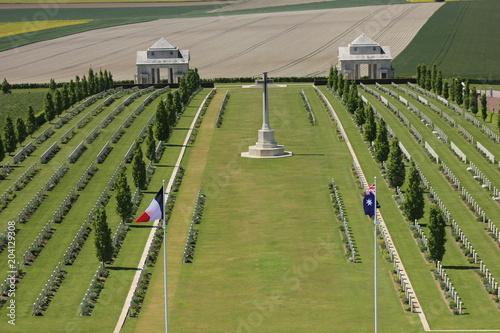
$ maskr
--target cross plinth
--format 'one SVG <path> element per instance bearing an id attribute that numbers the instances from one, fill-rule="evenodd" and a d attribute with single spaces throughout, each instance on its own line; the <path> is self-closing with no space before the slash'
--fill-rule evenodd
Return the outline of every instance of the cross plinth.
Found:
<path id="1" fill-rule="evenodd" d="M 292 156 L 292 152 L 286 152 L 283 145 L 278 145 L 274 138 L 274 130 L 270 128 L 269 118 L 268 99 L 267 74 L 265 71 L 263 81 L 263 121 L 262 128 L 258 132 L 258 140 L 255 145 L 249 147 L 249 151 L 241 153 L 241 157 L 256 158 L 275 158 Z"/>

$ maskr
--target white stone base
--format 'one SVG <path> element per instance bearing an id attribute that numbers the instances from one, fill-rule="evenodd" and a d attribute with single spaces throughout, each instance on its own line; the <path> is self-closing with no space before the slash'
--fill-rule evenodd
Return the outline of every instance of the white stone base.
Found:
<path id="1" fill-rule="evenodd" d="M 287 157 L 292 156 L 292 153 L 284 150 L 284 146 L 276 145 L 275 147 L 267 148 L 263 148 L 256 145 L 249 147 L 249 151 L 241 153 L 241 157 L 252 158 L 274 158 Z"/>

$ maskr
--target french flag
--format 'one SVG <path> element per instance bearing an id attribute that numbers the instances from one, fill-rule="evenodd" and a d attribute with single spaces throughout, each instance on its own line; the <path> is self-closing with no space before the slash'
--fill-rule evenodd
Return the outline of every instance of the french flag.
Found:
<path id="1" fill-rule="evenodd" d="M 162 187 L 150 204 L 143 214 L 136 219 L 135 222 L 145 222 L 154 221 L 163 218 L 164 200 L 164 191 Z"/>

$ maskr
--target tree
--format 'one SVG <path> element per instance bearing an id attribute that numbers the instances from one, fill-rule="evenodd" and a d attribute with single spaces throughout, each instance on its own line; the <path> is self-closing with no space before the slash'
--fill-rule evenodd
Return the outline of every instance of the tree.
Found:
<path id="1" fill-rule="evenodd" d="M 422 75 L 422 70 L 421 72 L 422 64 L 418 64 L 416 68 L 416 80 L 417 84 L 419 84 L 420 86 Z"/>
<path id="2" fill-rule="evenodd" d="M 178 91 L 176 89 L 173 93 L 173 109 L 174 109 L 176 114 L 179 115 L 183 113 L 183 107 L 181 97 Z"/>
<path id="3" fill-rule="evenodd" d="M 446 251 L 445 246 L 446 240 L 446 223 L 443 215 L 441 211 L 438 206 L 434 204 L 430 207 L 429 222 L 428 226 L 429 230 L 428 241 L 427 245 L 429 252 L 429 259 L 435 262 L 442 261 L 444 255 Z"/>
<path id="4" fill-rule="evenodd" d="M 419 79 L 420 79 L 417 83 L 423 88 L 425 89 L 426 85 L 426 83 L 427 77 L 426 79 L 427 73 L 427 69 L 425 64 L 421 64 L 420 67 L 420 74 Z"/>
<path id="5" fill-rule="evenodd" d="M 146 189 L 146 165 L 143 159 L 143 153 L 140 145 L 137 141 L 134 148 L 134 152 L 132 164 L 132 173 L 134 185 L 141 190 Z"/>
<path id="6" fill-rule="evenodd" d="M 90 96 L 91 94 L 89 88 L 90 90 L 90 86 L 87 77 L 84 75 L 81 80 L 82 90 L 84 94 L 84 98 Z"/>
<path id="7" fill-rule="evenodd" d="M 133 213 L 132 196 L 130 186 L 129 186 L 126 174 L 126 168 L 122 168 L 117 177 L 115 185 L 115 195 L 117 203 L 116 208 L 116 212 L 124 222 L 128 222 L 131 220 Z"/>
<path id="8" fill-rule="evenodd" d="M 54 92 L 55 92 L 56 88 L 57 90 L 57 85 L 53 78 L 51 78 L 49 82 L 49 89 Z"/>
<path id="9" fill-rule="evenodd" d="M 165 106 L 167 111 L 168 117 L 168 123 L 171 125 L 169 126 L 173 126 L 176 124 L 177 120 L 177 115 L 173 99 L 173 95 L 172 93 L 168 93 L 166 97 Z"/>
<path id="10" fill-rule="evenodd" d="M 481 99 L 480 97 L 481 105 L 481 116 L 484 122 L 486 120 L 487 116 L 487 100 L 486 93 L 482 93 L 484 94 L 481 94 Z"/>
<path id="11" fill-rule="evenodd" d="M 499 107 L 499 111 L 496 116 L 496 123 L 497 127 L 499 130 L 500 132 L 500 109 Z"/>
<path id="12" fill-rule="evenodd" d="M 377 131 L 377 125 L 375 121 L 375 119 L 374 112 L 369 104 L 365 108 L 366 117 L 364 129 L 364 139 L 370 143 L 375 140 Z"/>
<path id="13" fill-rule="evenodd" d="M 437 69 L 436 64 L 433 64 L 431 74 L 431 90 L 434 92 L 438 91 L 437 90 L 437 86 L 438 82 L 437 81 Z"/>
<path id="14" fill-rule="evenodd" d="M 335 66 L 333 70 L 332 87 L 333 91 L 335 91 L 336 92 L 338 88 L 338 77 L 339 75 L 337 67 Z"/>
<path id="15" fill-rule="evenodd" d="M 404 184 L 406 173 L 403 153 L 399 145 L 399 140 L 396 138 L 391 141 L 390 146 L 390 150 L 389 155 L 387 161 L 387 176 L 390 188 L 400 187 Z"/>
<path id="16" fill-rule="evenodd" d="M 350 91 L 351 85 L 348 79 L 344 83 L 343 87 L 342 98 L 343 102 L 346 103 L 350 96 Z"/>
<path id="17" fill-rule="evenodd" d="M 454 103 L 456 99 L 456 80 L 454 79 L 452 79 L 450 84 L 449 95 L 450 98 Z"/>
<path id="18" fill-rule="evenodd" d="M 387 160 L 389 152 L 389 143 L 387 127 L 384 119 L 380 119 L 380 120 L 377 126 L 377 130 L 376 137 L 374 143 L 374 151 L 376 159 L 381 163 Z"/>
<path id="19" fill-rule="evenodd" d="M 442 96 L 446 99 L 450 98 L 449 97 L 449 87 L 447 82 L 443 82 L 442 92 Z"/>
<path id="20" fill-rule="evenodd" d="M 8 114 L 5 119 L 3 133 L 4 131 L 4 143 L 5 151 L 10 154 L 11 153 L 15 151 L 17 144 L 17 138 L 13 122 L 10 116 Z"/>
<path id="21" fill-rule="evenodd" d="M 70 91 L 67 84 L 65 83 L 62 88 L 61 91 L 63 102 L 63 108 L 61 109 L 65 110 L 68 109 L 71 105 L 72 104 L 71 102 Z"/>
<path id="22" fill-rule="evenodd" d="M 165 103 L 163 100 L 160 100 L 157 107 L 155 119 L 155 131 L 156 139 L 164 142 L 168 141 L 170 133 L 170 128 L 169 117 Z"/>
<path id="23" fill-rule="evenodd" d="M 55 113 L 57 115 L 59 115 L 63 112 L 64 108 L 64 101 L 63 96 L 60 89 L 56 89 L 56 90 L 53 96 L 53 101 Z"/>
<path id="24" fill-rule="evenodd" d="M 89 68 L 88 73 L 88 95 L 92 95 L 96 93 L 96 84 L 95 80 L 96 78 L 95 76 L 92 68 Z"/>
<path id="25" fill-rule="evenodd" d="M 78 88 L 74 81 L 70 79 L 69 84 L 69 95 L 70 105 L 72 105 L 78 102 Z"/>
<path id="26" fill-rule="evenodd" d="M 153 132 L 152 126 L 148 126 L 148 131 L 146 141 L 146 151 L 145 155 L 150 161 L 154 163 L 156 159 L 156 143 Z"/>
<path id="27" fill-rule="evenodd" d="M 8 94 L 11 93 L 11 86 L 9 82 L 4 78 L 4 79 L 2 83 L 2 91 L 4 94 Z"/>
<path id="28" fill-rule="evenodd" d="M 30 105 L 29 104 L 27 112 L 26 127 L 27 133 L 30 135 L 34 133 L 38 127 L 36 118 L 34 110 L 32 106 Z"/>
<path id="29" fill-rule="evenodd" d="M 405 195 L 404 194 L 405 200 L 403 204 L 403 209 L 404 213 L 409 221 L 418 220 L 424 216 L 424 205 L 425 207 L 424 194 L 423 189 L 421 185 L 421 177 L 413 161 L 410 169 L 408 183 Z"/>
<path id="30" fill-rule="evenodd" d="M 439 70 L 437 74 L 436 83 L 436 94 L 441 95 L 443 91 L 443 79 L 441 70 Z"/>
<path id="31" fill-rule="evenodd" d="M 432 89 L 432 83 L 433 85 L 432 76 L 432 71 L 430 67 L 427 70 L 426 82 L 425 89 L 429 91 Z"/>
<path id="32" fill-rule="evenodd" d="M 0 161 L 2 161 L 4 159 L 5 155 L 5 150 L 2 138 L 0 135 Z"/>
<path id="33" fill-rule="evenodd" d="M 478 107 L 477 94 L 477 90 L 474 88 L 473 87 L 471 91 L 470 102 L 470 110 L 475 116 L 478 112 Z"/>
<path id="34" fill-rule="evenodd" d="M 361 127 L 362 126 L 364 125 L 366 120 L 366 116 L 365 111 L 362 104 L 360 105 L 358 105 L 358 106 L 355 113 L 355 121 L 356 125 Z"/>
<path id="35" fill-rule="evenodd" d="M 334 69 L 333 65 L 331 65 L 329 71 L 328 79 L 327 83 L 327 87 L 330 88 L 334 87 L 333 86 L 334 73 Z"/>
<path id="36" fill-rule="evenodd" d="M 346 108 L 349 113 L 354 114 L 357 108 L 358 100 L 358 93 L 355 81 L 353 79 L 350 83 L 349 91 L 347 96 L 346 97 L 346 103 L 345 101 Z"/>
<path id="37" fill-rule="evenodd" d="M 113 250 L 111 231 L 110 227 L 108 226 L 106 213 L 105 208 L 101 206 L 97 211 L 95 217 L 93 221 L 94 237 L 94 243 L 96 252 L 96 256 L 99 261 L 105 263 L 111 261 L 113 255 L 114 249 Z"/>
<path id="38" fill-rule="evenodd" d="M 457 80 L 455 88 L 456 88 L 456 96 L 455 98 L 458 105 L 462 105 L 463 101 L 463 90 L 462 81 L 460 77 Z"/>
<path id="39" fill-rule="evenodd" d="M 44 106 L 45 118 L 49 121 L 53 120 L 55 116 L 55 108 L 53 100 L 53 97 L 50 91 L 48 91 L 45 96 L 44 101 Z"/>
<path id="40" fill-rule="evenodd" d="M 106 88 L 109 89 L 113 88 L 114 84 L 113 78 L 111 72 L 108 72 L 106 69 L 104 73 L 104 74 L 106 78 L 107 84 Z"/>
<path id="41" fill-rule="evenodd" d="M 342 74 L 341 73 L 338 75 L 337 92 L 340 98 L 342 98 L 342 96 L 344 88 L 344 79 Z"/>
<path id="42" fill-rule="evenodd" d="M 23 144 L 22 143 L 26 138 L 28 136 L 26 126 L 24 120 L 20 117 L 19 116 L 16 120 L 16 130 L 17 140 L 19 144 Z"/>

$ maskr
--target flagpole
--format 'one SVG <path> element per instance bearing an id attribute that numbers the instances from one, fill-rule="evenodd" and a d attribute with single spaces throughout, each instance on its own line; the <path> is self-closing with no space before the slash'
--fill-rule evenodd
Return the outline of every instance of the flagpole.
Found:
<path id="1" fill-rule="evenodd" d="M 374 213 L 375 211 L 374 220 L 374 332 L 377 333 L 378 331 L 378 292 L 377 269 L 377 194 L 376 177 L 374 177 L 375 190 L 374 193 L 375 198 L 374 203 Z"/>
<path id="2" fill-rule="evenodd" d="M 163 237 L 164 259 L 164 284 L 165 306 L 165 332 L 168 333 L 168 285 L 167 280 L 168 282 L 167 271 L 167 260 L 166 237 L 166 231 L 165 210 L 166 206 L 165 193 L 165 180 L 163 180 L 162 187 L 163 208 L 162 212 L 163 228 Z"/>

